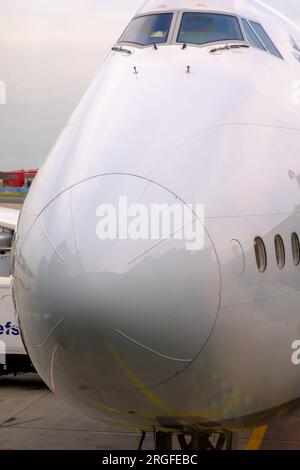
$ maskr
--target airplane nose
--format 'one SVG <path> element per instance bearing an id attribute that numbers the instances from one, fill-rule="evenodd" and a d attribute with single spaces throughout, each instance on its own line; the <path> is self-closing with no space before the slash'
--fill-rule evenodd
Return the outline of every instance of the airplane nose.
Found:
<path id="1" fill-rule="evenodd" d="M 53 388 L 71 389 L 71 376 L 79 393 L 83 386 L 97 390 L 110 402 L 114 393 L 148 387 L 170 379 L 188 367 L 206 345 L 216 321 L 220 297 L 220 272 L 216 254 L 208 233 L 204 229 L 196 210 L 187 207 L 177 195 L 153 182 L 141 177 L 117 174 L 99 176 L 81 183 L 66 191 L 49 204 L 32 227 L 16 261 L 14 287 L 19 313 L 19 318 L 27 348 L 38 371 Z M 197 237 L 187 239 L 186 225 L 194 226 Z M 174 213 L 178 218 L 176 227 Z M 190 211 L 191 217 L 184 211 Z"/>

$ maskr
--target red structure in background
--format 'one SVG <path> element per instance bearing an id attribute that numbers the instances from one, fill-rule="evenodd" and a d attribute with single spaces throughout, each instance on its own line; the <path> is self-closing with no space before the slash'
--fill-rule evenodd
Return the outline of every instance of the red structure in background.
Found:
<path id="1" fill-rule="evenodd" d="M 25 187 L 29 188 L 31 185 L 38 171 L 39 170 L 18 170 L 16 171 L 4 172 L 0 172 L 0 186 L 6 188 L 18 188 Z"/>

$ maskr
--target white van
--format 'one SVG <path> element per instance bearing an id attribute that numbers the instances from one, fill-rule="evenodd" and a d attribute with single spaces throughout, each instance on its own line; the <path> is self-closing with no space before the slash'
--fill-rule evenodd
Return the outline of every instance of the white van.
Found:
<path id="1" fill-rule="evenodd" d="M 0 228 L 0 375 L 16 374 L 19 372 L 30 372 L 34 371 L 33 367 L 23 345 L 19 328 L 16 321 L 10 282 L 10 245 L 7 241 L 9 232 Z"/>

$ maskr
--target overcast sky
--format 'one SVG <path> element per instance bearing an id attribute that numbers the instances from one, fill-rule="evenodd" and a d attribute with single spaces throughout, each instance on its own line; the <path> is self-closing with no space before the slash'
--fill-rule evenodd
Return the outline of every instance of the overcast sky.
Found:
<path id="1" fill-rule="evenodd" d="M 69 116 L 101 65 L 110 48 L 135 12 L 143 2 L 142 0 L 0 0 L 0 81 L 6 82 L 7 94 L 7 105 L 0 104 L 0 169 L 33 168 L 41 165 Z M 300 24 L 300 0 L 264 0 L 268 4 L 277 8 Z"/>

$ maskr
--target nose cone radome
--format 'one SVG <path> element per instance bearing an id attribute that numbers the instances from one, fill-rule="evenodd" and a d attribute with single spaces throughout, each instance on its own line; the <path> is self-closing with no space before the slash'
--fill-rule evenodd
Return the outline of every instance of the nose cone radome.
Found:
<path id="1" fill-rule="evenodd" d="M 117 397 L 125 391 L 148 387 L 174 377 L 194 360 L 204 347 L 214 326 L 218 311 L 220 291 L 220 275 L 218 262 L 212 243 L 196 215 L 191 216 L 199 238 L 187 240 L 183 227 L 187 220 L 175 231 L 164 226 L 168 211 L 159 220 L 152 215 L 154 208 L 184 208 L 183 202 L 167 189 L 145 179 L 127 175 L 107 175 L 94 178 L 63 193 L 46 208 L 31 229 L 23 246 L 18 248 L 14 282 L 20 322 L 27 348 L 39 373 L 57 392 L 79 394 L 88 389 L 109 404 L 117 402 Z M 145 216 L 150 230 L 141 239 L 136 235 L 145 229 Z M 111 219 L 118 225 L 115 234 L 110 225 Z M 129 212 L 124 214 L 125 201 Z M 114 217 L 112 208 L 116 209 Z"/>

